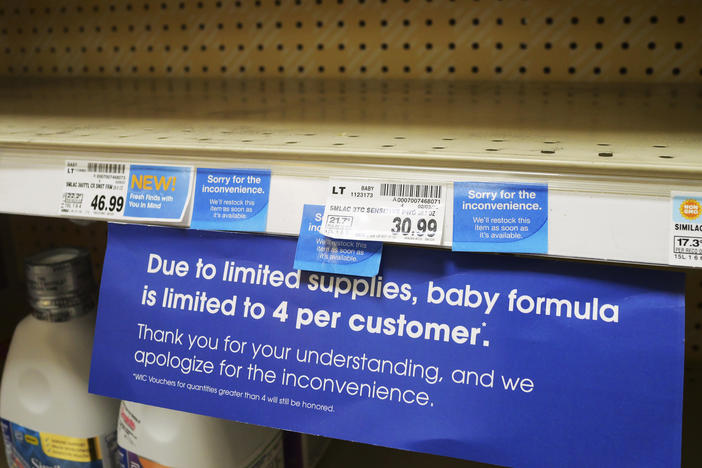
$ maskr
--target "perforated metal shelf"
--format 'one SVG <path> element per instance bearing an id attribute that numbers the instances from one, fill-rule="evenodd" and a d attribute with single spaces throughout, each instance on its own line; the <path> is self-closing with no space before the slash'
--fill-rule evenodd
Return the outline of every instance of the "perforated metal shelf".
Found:
<path id="1" fill-rule="evenodd" d="M 94 158 L 136 162 L 177 162 L 203 167 L 265 167 L 273 170 L 268 230 L 272 234 L 297 235 L 303 203 L 323 203 L 329 176 L 444 181 L 514 181 L 550 183 L 549 254 L 559 256 L 664 264 L 668 261 L 669 190 L 699 190 L 702 166 L 698 151 L 702 142 L 702 130 L 698 126 L 702 97 L 698 86 L 515 84 L 444 82 L 267 80 L 243 81 L 209 80 L 20 80 L 0 82 L 0 212 L 56 216 L 66 158 Z M 451 210 L 449 206 L 443 245 L 451 245 Z"/>
<path id="2" fill-rule="evenodd" d="M 319 161 L 461 168 L 524 168 L 630 176 L 636 174 L 698 178 L 702 171 L 702 161 L 695 152 L 702 141 L 702 129 L 698 123 L 702 107 L 702 87 L 587 85 L 466 83 L 456 82 L 255 80 L 247 81 L 200 80 L 23 80 L 2 82 L 0 139 L 4 145 L 25 148 L 146 151 L 205 157 L 225 154 L 279 160 L 300 159 Z"/>

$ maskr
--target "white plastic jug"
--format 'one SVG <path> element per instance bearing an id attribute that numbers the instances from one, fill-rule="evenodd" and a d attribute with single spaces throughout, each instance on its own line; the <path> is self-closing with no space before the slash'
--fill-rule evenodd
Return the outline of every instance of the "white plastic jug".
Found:
<path id="1" fill-rule="evenodd" d="M 120 408 L 118 428 L 118 438 L 123 468 L 159 468 L 166 467 L 189 468 L 283 468 L 283 447 L 281 431 L 265 427 L 249 425 L 221 419 L 130 402 L 123 401 Z"/>
<path id="2" fill-rule="evenodd" d="M 3 374 L 0 392 L 0 413 L 2 430 L 9 467 L 30 467 L 111 468 L 116 466 L 116 418 L 119 401 L 87 393 L 95 318 L 96 291 L 88 252 L 78 249 L 66 248 L 51 250 L 29 258 L 26 262 L 29 299 L 33 313 L 21 321 L 14 332 Z"/>

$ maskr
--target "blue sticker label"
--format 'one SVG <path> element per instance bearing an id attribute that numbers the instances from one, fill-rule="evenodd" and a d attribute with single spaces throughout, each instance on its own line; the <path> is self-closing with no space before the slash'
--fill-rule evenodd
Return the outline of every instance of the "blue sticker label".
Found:
<path id="1" fill-rule="evenodd" d="M 510 466 L 646 466 L 680 466 L 684 343 L 684 275 L 677 272 L 505 256 L 488 256 L 386 244 L 379 276 L 368 278 L 291 270 L 297 242 L 292 238 L 113 224 L 109 229 L 92 360 L 90 391 L 111 397 L 288 430 Z"/>
<path id="2" fill-rule="evenodd" d="M 543 184 L 487 183 L 455 182 L 454 187 L 453 239 L 452 247 L 454 251 L 499 252 L 526 253 L 548 253 L 548 186 Z"/>
<path id="3" fill-rule="evenodd" d="M 199 168 L 197 172 L 192 222 L 191 227 L 196 229 L 238 231 L 261 232 L 266 231 L 270 180 L 270 170 L 242 169 L 219 169 Z"/>
<path id="4" fill-rule="evenodd" d="M 160 220 L 178 220 L 182 219 L 190 197 L 192 167 L 137 165 L 133 164 L 130 167 L 124 217 Z"/>
<path id="5" fill-rule="evenodd" d="M 116 434 L 112 433 L 102 437 L 78 438 L 36 431 L 4 419 L 0 419 L 7 463 L 10 468 L 110 468 L 114 467 L 117 454 Z"/>
<path id="6" fill-rule="evenodd" d="M 361 276 L 374 276 L 378 274 L 382 251 L 382 242 L 333 239 L 325 236 L 319 232 L 324 214 L 325 205 L 304 205 L 302 220 L 295 256 L 294 269 Z"/>

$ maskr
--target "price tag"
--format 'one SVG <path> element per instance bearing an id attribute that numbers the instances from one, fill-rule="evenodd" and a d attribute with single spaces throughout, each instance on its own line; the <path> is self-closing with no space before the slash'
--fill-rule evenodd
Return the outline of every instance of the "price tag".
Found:
<path id="1" fill-rule="evenodd" d="M 698 267 L 702 267 L 702 193 L 671 192 L 672 208 L 672 220 L 670 242 L 670 264 L 675 265 Z"/>
<path id="2" fill-rule="evenodd" d="M 446 188 L 443 184 L 412 182 L 376 181 L 348 179 L 330 179 L 321 232 L 327 237 L 357 240 L 368 240 L 431 245 L 440 245 L 442 238 Z"/>
<path id="3" fill-rule="evenodd" d="M 192 167 L 140 165 L 119 162 L 72 160 L 68 160 L 65 167 L 64 184 L 59 206 L 59 215 L 95 218 L 149 220 L 160 221 L 182 221 L 191 192 Z"/>

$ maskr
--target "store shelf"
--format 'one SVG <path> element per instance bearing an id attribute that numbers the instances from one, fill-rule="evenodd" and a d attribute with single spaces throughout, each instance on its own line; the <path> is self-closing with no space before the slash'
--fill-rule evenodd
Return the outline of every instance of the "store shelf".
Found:
<path id="1" fill-rule="evenodd" d="M 45 248 L 72 243 L 91 250 L 96 272 L 100 273 L 106 241 L 106 223 L 76 223 L 56 218 L 67 158 L 234 168 L 268 168 L 273 171 L 267 233 L 297 236 L 303 203 L 324 204 L 329 176 L 402 180 L 549 183 L 549 256 L 659 265 L 668 265 L 672 190 L 702 193 L 702 43 L 699 39 L 702 11 L 697 0 L 616 2 L 600 0 L 504 2 L 406 1 L 184 1 L 88 3 L 82 0 L 27 0 L 0 5 L 0 232 L 0 241 L 9 283 L 0 293 L 0 303 L 12 302 L 11 310 L 25 310 L 18 293 L 23 258 Z M 700 466 L 702 414 L 702 269 L 686 269 L 685 379 L 682 466 Z M 355 466 L 469 468 L 487 465 L 448 458 L 335 440 L 318 468 Z M 0 341 L 2 352 L 18 317 L 5 313 Z M 442 247 L 451 247 L 452 205 L 448 203 Z"/>
<path id="2" fill-rule="evenodd" d="M 132 162 L 178 163 L 204 167 L 263 167 L 273 169 L 268 226 L 269 234 L 296 235 L 303 203 L 323 203 L 329 176 L 410 180 L 548 182 L 550 191 L 549 252 L 552 256 L 660 264 L 668 262 L 669 195 L 671 190 L 698 190 L 702 172 L 700 115 L 702 106 L 702 89 L 697 86 L 511 84 L 446 82 L 257 80 L 251 81 L 197 80 L 4 80 L 0 85 L 0 212 L 56 217 L 65 160 L 85 158 Z M 451 246 L 451 210 L 449 206 L 443 245 Z"/>

